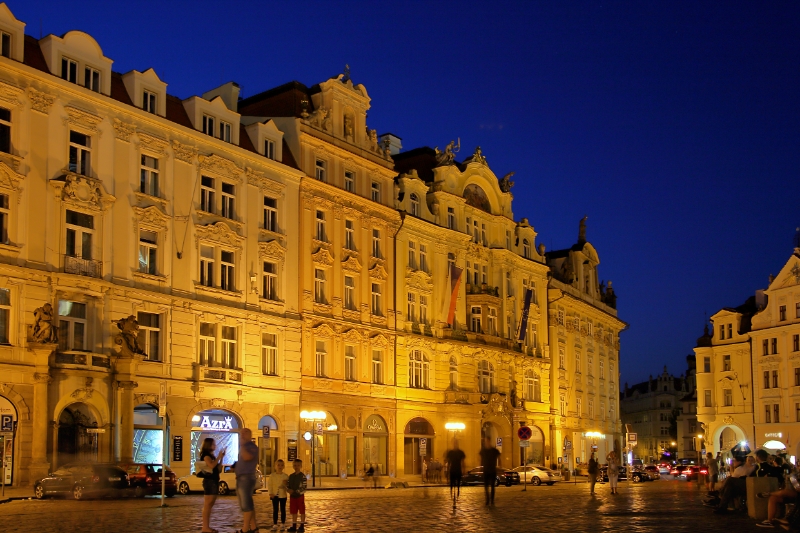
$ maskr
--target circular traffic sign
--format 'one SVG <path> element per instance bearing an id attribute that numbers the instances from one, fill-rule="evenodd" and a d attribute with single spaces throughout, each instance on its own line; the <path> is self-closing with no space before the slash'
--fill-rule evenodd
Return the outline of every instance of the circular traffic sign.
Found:
<path id="1" fill-rule="evenodd" d="M 525 441 L 529 440 L 532 436 L 532 431 L 530 427 L 524 426 L 519 428 L 517 434 L 519 439 Z"/>

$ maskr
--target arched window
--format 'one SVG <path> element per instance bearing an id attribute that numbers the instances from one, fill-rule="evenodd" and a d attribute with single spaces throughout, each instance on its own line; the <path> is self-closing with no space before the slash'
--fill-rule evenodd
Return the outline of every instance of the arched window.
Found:
<path id="1" fill-rule="evenodd" d="M 410 212 L 412 216 L 419 216 L 419 198 L 415 192 L 410 195 Z"/>
<path id="2" fill-rule="evenodd" d="M 451 357 L 449 363 L 449 388 L 454 391 L 458 389 L 458 366 L 457 361 L 455 357 Z"/>
<path id="3" fill-rule="evenodd" d="M 522 253 L 523 257 L 528 258 L 532 257 L 531 256 L 531 249 L 529 241 L 525 238 L 523 241 L 523 246 Z"/>
<path id="4" fill-rule="evenodd" d="M 426 389 L 430 389 L 430 364 L 428 358 L 419 350 L 413 350 L 409 356 L 409 387 L 415 388 Z"/>
<path id="5" fill-rule="evenodd" d="M 479 384 L 480 392 L 486 394 L 494 392 L 495 387 L 494 374 L 494 368 L 492 364 L 485 360 L 479 361 L 478 370 Z"/>

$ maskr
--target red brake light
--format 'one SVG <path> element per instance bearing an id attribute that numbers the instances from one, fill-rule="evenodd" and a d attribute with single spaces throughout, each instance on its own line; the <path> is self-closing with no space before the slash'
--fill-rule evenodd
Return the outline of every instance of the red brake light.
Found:
<path id="1" fill-rule="evenodd" d="M 94 483 L 98 483 L 100 480 L 99 476 L 94 475 L 93 477 L 92 475 L 92 482 Z"/>
<path id="2" fill-rule="evenodd" d="M 701 469 L 700 472 L 702 474 L 706 474 L 708 473 L 707 469 Z"/>
<path id="3" fill-rule="evenodd" d="M 149 483 L 152 482 L 152 478 L 150 476 L 146 476 L 145 481 L 147 482 L 145 483 Z"/>

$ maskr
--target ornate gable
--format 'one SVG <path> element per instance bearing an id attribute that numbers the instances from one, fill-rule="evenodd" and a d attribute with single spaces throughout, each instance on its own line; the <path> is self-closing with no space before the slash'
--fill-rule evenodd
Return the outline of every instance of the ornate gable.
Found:
<path id="1" fill-rule="evenodd" d="M 25 177 L 15 171 L 4 162 L 0 162 L 0 188 L 6 189 L 17 192 L 21 191 L 20 183 Z"/>
<path id="2" fill-rule="evenodd" d="M 285 184 L 267 178 L 264 172 L 258 171 L 248 167 L 245 170 L 245 176 L 248 184 L 257 187 L 265 194 L 281 197 L 284 197 L 285 188 Z"/>
<path id="3" fill-rule="evenodd" d="M 352 255 L 350 255 L 347 260 L 342 263 L 342 268 L 347 271 L 351 272 L 360 273 L 362 269 L 362 266 L 356 257 Z"/>
<path id="4" fill-rule="evenodd" d="M 431 276 L 423 271 L 418 270 L 410 272 L 406 277 L 408 287 L 409 286 L 416 289 L 429 292 L 433 290 L 433 285 Z"/>
<path id="5" fill-rule="evenodd" d="M 167 140 L 161 138 L 151 134 L 143 132 L 138 132 L 137 134 L 139 141 L 140 148 L 159 155 L 166 155 L 169 144 Z"/>
<path id="6" fill-rule="evenodd" d="M 245 238 L 240 236 L 225 223 L 220 221 L 215 224 L 201 225 L 195 225 L 196 239 L 208 241 L 218 244 L 235 248 L 240 249 Z"/>
<path id="7" fill-rule="evenodd" d="M 335 333 L 333 329 L 326 323 L 322 323 L 317 326 L 312 328 L 313 336 L 319 338 L 333 338 Z"/>
<path id="8" fill-rule="evenodd" d="M 390 346 L 389 340 L 381 333 L 375 335 L 370 338 L 370 342 L 372 346 L 376 346 L 386 348 Z"/>
<path id="9" fill-rule="evenodd" d="M 97 211 L 105 211 L 113 204 L 116 199 L 113 195 L 108 194 L 100 180 L 72 173 L 68 173 L 63 176 L 49 181 L 56 191 L 56 198 L 70 206 Z"/>
<path id="10" fill-rule="evenodd" d="M 242 182 L 243 169 L 239 167 L 231 160 L 222 157 L 216 154 L 212 154 L 210 155 L 202 155 L 199 157 L 200 169 L 210 171 L 234 180 L 240 183 Z"/>
<path id="11" fill-rule="evenodd" d="M 141 225 L 145 225 L 161 229 L 166 229 L 170 217 L 163 213 L 160 209 L 155 206 L 150 206 L 146 208 L 136 207 L 133 208 L 136 221 Z"/>
<path id="12" fill-rule="evenodd" d="M 89 112 L 72 106 L 64 107 L 67 114 L 65 121 L 65 124 L 79 127 L 94 133 L 98 131 L 98 126 L 103 119 L 95 114 Z"/>
<path id="13" fill-rule="evenodd" d="M 328 250 L 324 248 L 320 248 L 316 253 L 312 255 L 312 260 L 314 264 L 318 266 L 329 267 L 333 266 L 334 262 L 334 258 Z"/>
<path id="14" fill-rule="evenodd" d="M 383 266 L 377 263 L 369 272 L 370 275 L 370 279 L 384 281 L 389 278 L 387 272 Z"/>
<path id="15" fill-rule="evenodd" d="M 350 328 L 347 332 L 344 333 L 344 340 L 354 343 L 360 343 L 365 339 L 360 332 L 354 328 Z"/>
<path id="16" fill-rule="evenodd" d="M 259 259 L 265 259 L 270 258 L 272 259 L 283 260 L 286 252 L 286 248 L 282 246 L 278 240 L 272 240 L 267 242 L 259 242 Z"/>

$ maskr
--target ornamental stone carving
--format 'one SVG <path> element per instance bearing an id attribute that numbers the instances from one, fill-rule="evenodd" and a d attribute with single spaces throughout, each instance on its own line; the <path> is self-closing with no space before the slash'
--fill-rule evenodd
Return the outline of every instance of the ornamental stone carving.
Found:
<path id="1" fill-rule="evenodd" d="M 147 225 L 159 228 L 160 229 L 166 229 L 169 217 L 165 214 L 156 206 L 150 206 L 146 208 L 136 207 L 133 208 L 136 217 L 136 221 L 141 225 Z"/>
<path id="2" fill-rule="evenodd" d="M 4 188 L 19 192 L 21 190 L 20 183 L 24 177 L 24 176 L 18 173 L 4 162 L 0 161 L 0 188 Z"/>
<path id="3" fill-rule="evenodd" d="M 312 255 L 312 260 L 314 264 L 318 266 L 329 267 L 333 266 L 334 262 L 334 258 L 328 250 L 324 248 L 320 248 L 316 253 Z"/>
<path id="4" fill-rule="evenodd" d="M 262 259 L 269 258 L 283 260 L 285 256 L 286 250 L 277 240 L 272 240 L 267 242 L 259 242 L 259 257 Z"/>
<path id="5" fill-rule="evenodd" d="M 369 271 L 370 279 L 384 281 L 388 278 L 388 274 L 385 269 L 381 264 L 377 264 Z"/>
<path id="6" fill-rule="evenodd" d="M 334 330 L 326 323 L 322 323 L 317 326 L 312 328 L 313 335 L 318 338 L 333 338 L 335 334 Z"/>
<path id="7" fill-rule="evenodd" d="M 21 97 L 25 92 L 20 88 L 0 80 L 0 100 L 13 107 L 22 105 Z"/>
<path id="8" fill-rule="evenodd" d="M 67 171 L 66 175 L 49 181 L 56 190 L 56 197 L 68 204 L 79 207 L 95 210 L 105 211 L 113 204 L 116 198 L 106 192 L 101 182 L 93 178 L 72 173 Z"/>
<path id="9" fill-rule="evenodd" d="M 137 136 L 141 147 L 152 153 L 160 155 L 166 155 L 169 142 L 166 140 L 145 132 L 137 132 Z"/>
<path id="10" fill-rule="evenodd" d="M 197 149 L 188 145 L 183 144 L 176 140 L 172 140 L 172 146 L 173 152 L 176 160 L 182 161 L 189 164 L 193 163 L 198 151 Z"/>
<path id="11" fill-rule="evenodd" d="M 135 125 L 126 123 L 116 118 L 115 118 L 113 122 L 113 126 L 115 131 L 116 138 L 126 142 L 129 142 L 132 135 L 136 129 Z"/>
<path id="12" fill-rule="evenodd" d="M 57 97 L 36 90 L 32 88 L 28 88 L 28 97 L 31 104 L 31 108 L 36 111 L 40 112 L 44 114 L 48 114 Z"/>
<path id="13" fill-rule="evenodd" d="M 132 357 L 135 355 L 145 355 L 143 348 L 139 345 L 138 340 L 139 326 L 136 317 L 131 315 L 126 318 L 120 319 L 114 323 L 120 332 L 114 338 L 114 345 L 113 349 L 122 357 Z"/>
<path id="14" fill-rule="evenodd" d="M 244 172 L 247 183 L 254 186 L 258 187 L 263 193 L 283 197 L 285 188 L 285 184 L 267 178 L 264 172 L 258 171 L 251 168 L 247 167 Z"/>
<path id="15" fill-rule="evenodd" d="M 242 182 L 243 169 L 237 166 L 233 161 L 215 154 L 203 155 L 199 156 L 199 161 L 201 170 L 206 170 L 223 175 L 238 182 Z"/>
<path id="16" fill-rule="evenodd" d="M 342 269 L 347 271 L 356 273 L 360 273 L 362 269 L 362 266 L 356 257 L 350 254 L 346 261 L 342 262 Z"/>
<path id="17" fill-rule="evenodd" d="M 196 240 L 200 239 L 228 246 L 239 249 L 242 247 L 242 243 L 245 239 L 239 235 L 224 222 L 221 221 L 214 224 L 202 225 L 195 225 Z"/>
<path id="18" fill-rule="evenodd" d="M 92 132 L 98 132 L 98 126 L 103 119 L 95 114 L 89 112 L 72 106 L 69 106 L 64 108 L 67 114 L 67 116 L 64 123 L 76 126 Z"/>
<path id="19" fill-rule="evenodd" d="M 33 342 L 48 344 L 54 344 L 58 342 L 57 330 L 54 328 L 53 323 L 54 310 L 50 303 L 46 303 L 42 306 L 34 310 L 34 323 L 31 337 Z"/>

